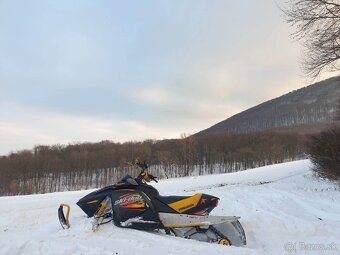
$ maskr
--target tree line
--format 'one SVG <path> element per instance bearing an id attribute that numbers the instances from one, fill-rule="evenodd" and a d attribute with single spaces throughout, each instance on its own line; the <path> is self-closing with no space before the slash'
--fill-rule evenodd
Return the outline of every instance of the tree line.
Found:
<path id="1" fill-rule="evenodd" d="M 152 174 L 161 178 L 177 177 L 238 171 L 251 168 L 288 161 L 305 158 L 305 136 L 294 133 L 279 133 L 266 131 L 252 134 L 214 134 L 202 136 L 189 136 L 183 135 L 181 139 L 153 140 L 146 140 L 142 142 L 135 142 L 117 143 L 110 141 L 102 141 L 98 143 L 79 143 L 64 145 L 39 145 L 30 150 L 23 150 L 0 157 L 0 195 L 13 195 L 51 192 L 95 188 L 111 184 L 115 182 L 126 174 L 137 175 L 137 169 L 131 164 L 137 156 L 148 163 Z"/>

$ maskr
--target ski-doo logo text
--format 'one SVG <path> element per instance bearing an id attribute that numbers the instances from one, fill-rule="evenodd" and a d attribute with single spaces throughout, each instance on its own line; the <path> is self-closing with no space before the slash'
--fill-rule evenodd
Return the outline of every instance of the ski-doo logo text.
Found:
<path id="1" fill-rule="evenodd" d="M 137 193 L 133 194 L 122 197 L 119 199 L 115 201 L 114 205 L 119 205 L 125 203 L 133 203 L 142 202 L 144 201 L 142 197 L 142 196 Z"/>

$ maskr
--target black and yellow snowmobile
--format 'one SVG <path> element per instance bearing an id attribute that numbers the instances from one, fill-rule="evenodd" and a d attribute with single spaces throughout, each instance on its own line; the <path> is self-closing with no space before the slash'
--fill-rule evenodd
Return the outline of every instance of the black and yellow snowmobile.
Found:
<path id="1" fill-rule="evenodd" d="M 161 196 L 157 190 L 152 186 L 146 183 L 152 180 L 157 182 L 156 178 L 147 172 L 147 164 L 137 161 L 136 164 L 141 170 L 139 176 L 135 179 L 128 175 L 123 178 L 116 184 L 100 189 L 89 194 L 79 200 L 77 204 L 88 216 L 94 218 L 93 230 L 97 229 L 99 225 L 112 221 L 118 227 L 132 228 L 142 230 L 159 230 L 172 235 L 195 240 L 230 245 L 241 246 L 246 244 L 246 239 L 244 231 L 239 221 L 240 217 L 232 216 L 212 216 L 208 214 L 218 205 L 219 198 L 210 195 L 198 193 L 192 196 Z M 68 205 L 62 204 L 59 209 L 59 219 L 63 227 L 71 227 L 67 217 L 64 216 L 63 207 Z"/>

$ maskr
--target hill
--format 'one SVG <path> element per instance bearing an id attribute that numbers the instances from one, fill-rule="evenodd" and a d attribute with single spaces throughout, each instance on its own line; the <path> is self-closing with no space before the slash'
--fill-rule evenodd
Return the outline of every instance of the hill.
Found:
<path id="1" fill-rule="evenodd" d="M 87 218 L 82 210 L 74 204 L 83 196 L 88 194 L 90 190 L 0 198 L 1 207 L 0 212 L 0 254 L 13 254 L 17 255 L 28 254 L 101 254 L 105 255 L 148 254 L 181 254 L 185 255 L 210 254 L 303 254 L 320 254 L 324 252 L 330 255 L 339 253 L 340 221 L 339 217 L 340 203 L 340 194 L 337 186 L 324 180 L 313 177 L 308 159 L 233 173 L 162 180 L 158 184 L 152 183 L 162 195 L 192 195 L 196 193 L 205 193 L 220 197 L 220 202 L 218 206 L 211 214 L 216 215 L 239 215 L 247 237 L 247 247 L 228 247 L 170 236 L 162 235 L 156 232 L 149 232 L 118 228 L 110 223 L 103 225 L 95 233 L 91 229 L 91 218 Z M 71 205 L 71 228 L 67 230 L 62 230 L 57 218 L 57 208 L 62 201 Z M 319 246 L 313 246 L 313 251 L 307 249 L 314 244 Z"/>
<path id="2" fill-rule="evenodd" d="M 312 128 L 321 127 L 327 124 L 332 123 L 338 100 L 340 99 L 340 75 L 308 86 L 294 91 L 263 103 L 237 114 L 216 124 L 209 128 L 202 131 L 196 134 L 226 133 L 224 132 L 242 133 L 248 133 L 261 131 L 269 129 L 283 128 L 288 127 L 294 127 L 304 125 L 305 129 Z"/>

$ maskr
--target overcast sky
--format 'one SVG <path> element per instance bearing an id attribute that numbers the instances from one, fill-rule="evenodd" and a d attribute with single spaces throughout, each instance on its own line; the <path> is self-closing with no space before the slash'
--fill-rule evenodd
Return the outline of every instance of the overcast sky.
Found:
<path id="1" fill-rule="evenodd" d="M 302 76 L 300 71 L 301 47 L 288 36 L 292 30 L 284 23 L 277 5 L 282 5 L 283 1 L 263 0 L 230 1 L 226 0 L 113 1 L 109 0 L 83 1 L 71 1 L 65 0 L 49 1 L 1 0 L 0 8 L 0 156 L 21 149 L 29 149 L 38 144 L 48 144 L 108 140 L 119 142 L 149 139 L 178 138 L 181 133 L 193 134 L 250 107 L 298 88 L 308 85 L 308 80 Z"/>

